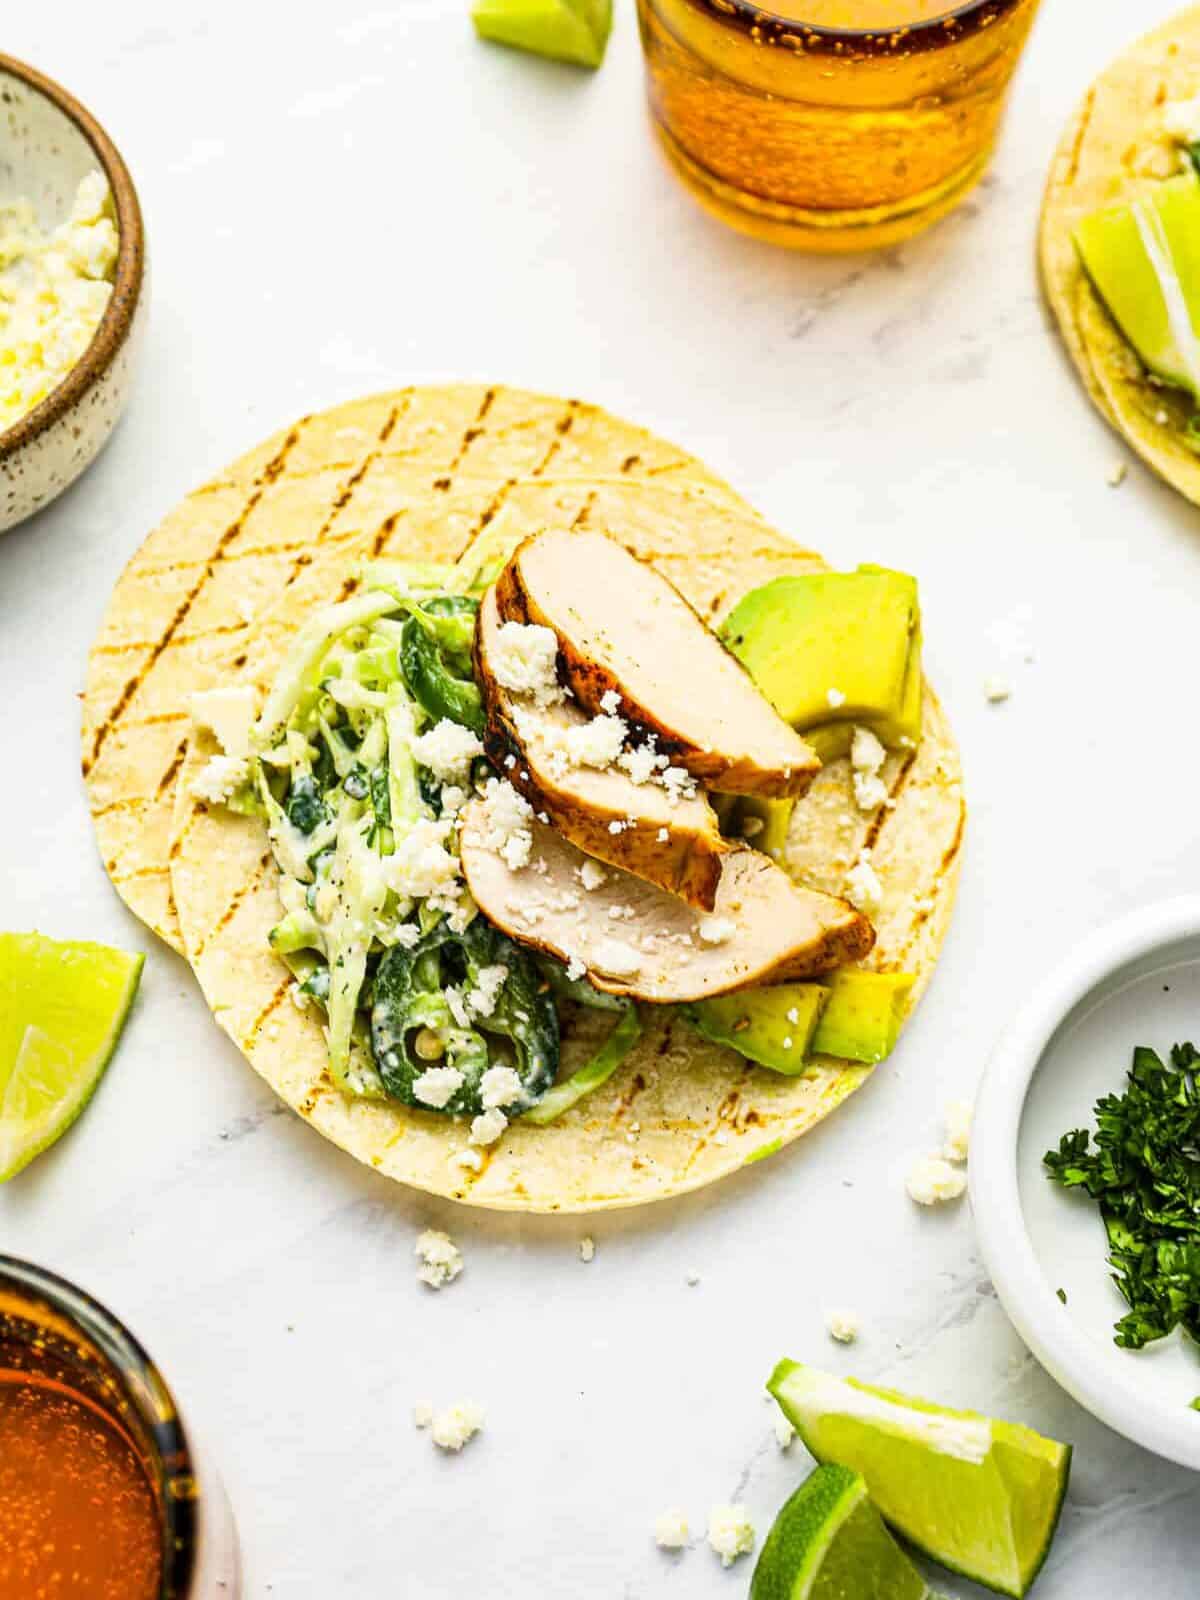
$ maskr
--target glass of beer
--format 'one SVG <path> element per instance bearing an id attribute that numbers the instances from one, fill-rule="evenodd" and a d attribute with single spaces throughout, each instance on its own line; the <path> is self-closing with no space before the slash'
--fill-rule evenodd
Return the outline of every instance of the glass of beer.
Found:
<path id="1" fill-rule="evenodd" d="M 170 1391 L 141 1346 L 110 1313 L 71 1284 L 29 1264 L 0 1255 L 0 1600 L 71 1600 L 237 1600 L 239 1584 L 236 1536 L 225 1495 L 208 1467 L 199 1460 Z"/>
<path id="2" fill-rule="evenodd" d="M 843 251 L 880 246 L 908 237 L 952 209 L 982 174 L 992 153 L 1008 87 L 1039 0 L 973 0 L 949 8 L 943 0 L 774 0 L 762 7 L 745 0 L 638 0 L 652 117 L 669 159 L 693 195 L 721 220 L 759 237 L 804 250 Z"/>

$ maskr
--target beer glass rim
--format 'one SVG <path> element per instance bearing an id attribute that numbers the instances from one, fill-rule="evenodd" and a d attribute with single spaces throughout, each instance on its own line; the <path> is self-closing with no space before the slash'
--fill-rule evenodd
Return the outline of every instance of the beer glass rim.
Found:
<path id="1" fill-rule="evenodd" d="M 39 1302 L 70 1325 L 107 1361 L 124 1395 L 152 1444 L 161 1478 L 159 1499 L 163 1520 L 163 1565 L 159 1600 L 188 1600 L 197 1556 L 196 1466 L 190 1442 L 172 1392 L 141 1343 L 111 1312 L 86 1292 L 56 1274 L 34 1264 L 0 1253 L 0 1286 L 29 1303 L 32 1316 Z"/>
<path id="2" fill-rule="evenodd" d="M 950 4 L 936 16 L 909 24 L 890 27 L 856 28 L 827 25 L 779 15 L 766 4 L 757 4 L 752 0 L 687 0 L 690 5 L 707 13 L 714 21 L 750 30 L 757 29 L 779 40 L 802 45 L 812 51 L 835 50 L 844 42 L 862 46 L 890 49 L 901 39 L 906 48 L 935 48 L 947 42 L 947 25 L 971 22 L 978 14 L 989 11 L 997 15 L 1015 9 L 1023 0 L 962 0 L 958 5 Z"/>

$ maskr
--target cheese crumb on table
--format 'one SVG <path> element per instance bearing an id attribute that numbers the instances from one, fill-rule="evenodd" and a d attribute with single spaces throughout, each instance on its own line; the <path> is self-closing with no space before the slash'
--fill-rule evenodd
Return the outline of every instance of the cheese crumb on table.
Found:
<path id="1" fill-rule="evenodd" d="M 1128 471 L 1127 462 L 1121 461 L 1114 464 L 1107 474 L 1107 482 L 1109 486 L 1115 488 L 1120 486 L 1125 481 Z"/>
<path id="2" fill-rule="evenodd" d="M 459 1401 L 432 1417 L 431 1434 L 434 1443 L 444 1451 L 458 1452 L 483 1428 L 484 1416 L 481 1408 L 472 1401 Z"/>
<path id="3" fill-rule="evenodd" d="M 412 1415 L 413 1425 L 420 1430 L 426 1429 L 432 1425 L 434 1414 L 432 1406 L 427 1402 L 419 1402 L 413 1406 Z"/>
<path id="4" fill-rule="evenodd" d="M 973 1108 L 970 1102 L 956 1099 L 947 1105 L 944 1118 L 945 1138 L 942 1154 L 947 1161 L 958 1163 L 965 1162 L 968 1158 L 973 1116 Z"/>
<path id="5" fill-rule="evenodd" d="M 688 1286 L 695 1286 L 699 1284 L 701 1280 L 701 1276 L 699 1272 L 693 1269 L 686 1274 L 686 1282 Z"/>
<path id="6" fill-rule="evenodd" d="M 462 1272 L 464 1263 L 460 1250 L 449 1235 L 439 1230 L 427 1229 L 418 1236 L 413 1250 L 420 1263 L 417 1273 L 418 1279 L 432 1288 L 439 1289 L 451 1282 Z"/>
<path id="7" fill-rule="evenodd" d="M 777 1444 L 780 1450 L 786 1452 L 790 1447 L 795 1437 L 796 1430 L 789 1420 L 782 1412 L 778 1412 L 773 1419 L 773 1428 Z"/>
<path id="8" fill-rule="evenodd" d="M 721 1559 L 723 1566 L 728 1567 L 741 1556 L 748 1554 L 754 1549 L 755 1532 L 744 1504 L 734 1503 L 715 1506 L 709 1516 L 707 1535 L 709 1546 Z"/>
<path id="9" fill-rule="evenodd" d="M 662 1513 L 655 1519 L 654 1530 L 655 1541 L 658 1547 L 665 1550 L 676 1551 L 686 1547 L 689 1535 L 689 1524 L 685 1513 L 677 1508 Z"/>
<path id="10" fill-rule="evenodd" d="M 857 1337 L 860 1327 L 860 1320 L 855 1312 L 842 1308 L 836 1308 L 829 1311 L 826 1316 L 826 1327 L 831 1337 L 841 1343 L 853 1343 Z"/>
<path id="11" fill-rule="evenodd" d="M 951 1201 L 960 1197 L 965 1190 L 967 1181 L 964 1173 L 939 1156 L 927 1156 L 918 1159 L 911 1168 L 906 1179 L 906 1189 L 911 1199 L 921 1205 L 930 1206 Z"/>
<path id="12" fill-rule="evenodd" d="M 989 703 L 1001 703 L 1011 697 L 1011 687 L 1007 680 L 998 675 L 991 675 L 984 680 L 984 693 Z"/>
<path id="13" fill-rule="evenodd" d="M 585 1263 L 591 1262 L 594 1258 L 596 1251 L 595 1240 L 590 1236 L 585 1236 L 579 1242 L 578 1251 L 580 1260 Z"/>

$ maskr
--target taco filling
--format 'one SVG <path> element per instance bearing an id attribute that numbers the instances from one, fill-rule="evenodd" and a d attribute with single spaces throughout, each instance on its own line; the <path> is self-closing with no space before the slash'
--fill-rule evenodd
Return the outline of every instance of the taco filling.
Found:
<path id="1" fill-rule="evenodd" d="M 778 862 L 793 807 L 821 767 L 799 721 L 829 723 L 839 699 L 833 683 L 798 685 L 793 699 L 809 711 L 785 721 L 778 648 L 771 648 L 771 700 L 748 671 L 762 628 L 776 644 L 792 620 L 805 631 L 799 662 L 820 660 L 822 676 L 839 675 L 838 637 L 853 640 L 854 717 L 872 721 L 911 752 L 920 725 L 897 718 L 911 681 L 920 677 L 916 587 L 900 574 L 829 574 L 741 605 L 732 654 L 659 573 L 604 536 L 543 533 L 524 541 L 482 593 L 453 567 L 377 562 L 362 567 L 352 596 L 316 612 L 299 632 L 260 709 L 253 689 L 230 685 L 194 697 L 193 714 L 221 748 L 191 780 L 196 799 L 262 817 L 276 867 L 282 912 L 269 943 L 294 976 L 293 1000 L 321 1011 L 331 1079 L 344 1094 L 469 1119 L 473 1145 L 492 1145 L 515 1117 L 545 1124 L 609 1079 L 639 1040 L 645 1006 L 675 1006 L 694 1029 L 764 1067 L 794 1075 L 823 1047 L 870 1063 L 893 1045 L 912 978 L 859 968 L 875 942 L 870 897 L 853 889 L 869 870 L 869 850 L 846 874 L 848 899 L 797 883 Z M 611 1014 L 611 1028 L 590 1060 L 560 1082 L 560 1019 L 577 1006 Z M 872 731 L 847 727 L 842 745 L 855 747 L 855 789 L 865 810 L 887 803 L 877 772 L 888 753 Z M 850 615 L 864 594 L 889 621 L 879 641 L 888 669 L 865 671 L 863 630 Z M 635 623 L 639 614 L 663 620 L 653 637 Z M 836 636 L 821 644 L 824 617 Z"/>

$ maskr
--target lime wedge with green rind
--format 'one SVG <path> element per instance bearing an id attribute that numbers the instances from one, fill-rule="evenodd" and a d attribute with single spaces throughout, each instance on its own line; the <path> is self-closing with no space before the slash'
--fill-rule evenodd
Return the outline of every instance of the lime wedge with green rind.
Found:
<path id="1" fill-rule="evenodd" d="M 612 0 L 475 0 L 471 15 L 479 37 L 516 48 L 589 67 L 598 67 L 603 60 L 612 22 Z"/>
<path id="2" fill-rule="evenodd" d="M 931 1600 L 932 1591 L 887 1530 L 860 1474 L 838 1464 L 820 1465 L 783 1506 L 763 1546 L 751 1581 L 750 1600 Z"/>
<path id="3" fill-rule="evenodd" d="M 776 1368 L 767 1386 L 816 1460 L 838 1462 L 861 1473 L 876 1506 L 891 1527 L 939 1563 L 1000 1593 L 1018 1598 L 1027 1594 L 1046 1558 L 1058 1521 L 1069 1477 L 1071 1449 L 1023 1427 L 965 1411 L 956 1411 L 881 1388 L 833 1377 L 785 1359 Z"/>
<path id="4" fill-rule="evenodd" d="M 1130 200 L 1102 208 L 1080 220 L 1074 231 L 1074 241 L 1087 275 L 1117 324 L 1151 373 L 1200 397 L 1200 182 L 1193 172 L 1148 186 Z"/>
<path id="5" fill-rule="evenodd" d="M 57 942 L 37 934 L 0 934 L 0 1183 L 12 1177 L 65 1132 L 87 1104 L 114 1052 L 138 986 L 145 957 L 90 943 Z"/>

